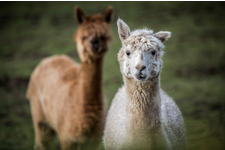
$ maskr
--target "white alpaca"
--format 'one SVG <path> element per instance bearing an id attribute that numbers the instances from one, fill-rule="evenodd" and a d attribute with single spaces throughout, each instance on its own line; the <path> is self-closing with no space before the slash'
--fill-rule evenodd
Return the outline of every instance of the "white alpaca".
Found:
<path id="1" fill-rule="evenodd" d="M 185 130 L 182 115 L 179 109 L 175 103 L 160 87 L 160 73 L 162 66 L 162 58 L 164 45 L 162 43 L 170 37 L 171 33 L 163 31 L 153 34 L 152 30 L 143 29 L 130 32 L 128 25 L 119 19 L 117 22 L 119 35 L 122 42 L 122 47 L 118 54 L 118 58 L 125 85 L 120 88 L 113 100 L 110 108 L 108 114 L 103 138 L 104 144 L 106 150 L 159 150 L 182 150 L 186 149 L 186 141 Z"/>

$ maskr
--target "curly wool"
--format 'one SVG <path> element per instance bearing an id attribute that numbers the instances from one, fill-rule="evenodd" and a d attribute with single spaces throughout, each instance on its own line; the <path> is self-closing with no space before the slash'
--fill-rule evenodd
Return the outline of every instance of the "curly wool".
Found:
<path id="1" fill-rule="evenodd" d="M 123 43 L 123 47 L 129 47 L 130 50 L 133 51 L 136 49 L 141 49 L 143 51 L 149 51 L 151 49 L 155 49 L 159 51 L 160 53 L 160 57 L 162 57 L 164 53 L 163 48 L 164 50 L 164 46 L 163 44 L 158 38 L 154 37 L 153 30 L 143 29 L 138 29 L 140 30 L 136 30 L 132 32 L 131 31 L 131 36 L 126 39 Z"/>

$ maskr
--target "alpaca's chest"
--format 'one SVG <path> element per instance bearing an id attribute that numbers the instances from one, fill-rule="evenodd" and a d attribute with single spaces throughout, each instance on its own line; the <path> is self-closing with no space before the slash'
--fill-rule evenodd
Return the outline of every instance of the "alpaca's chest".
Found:
<path id="1" fill-rule="evenodd" d="M 131 119 L 129 115 L 127 116 L 126 127 L 126 133 L 124 139 L 124 143 L 123 145 L 125 149 L 135 150 L 136 149 L 144 150 L 149 149 L 149 150 L 154 149 L 157 147 L 160 147 L 157 145 L 164 145 L 165 143 L 164 137 L 163 137 L 165 133 L 164 133 L 161 125 L 160 124 L 156 124 L 157 121 L 153 119 L 152 121 L 145 121 L 148 119 L 143 119 L 143 116 L 140 115 L 139 118 L 137 116 L 133 116 Z"/>
<path id="2" fill-rule="evenodd" d="M 142 132 L 143 133 L 139 132 L 141 133 L 132 134 L 130 133 L 126 134 L 124 141 L 124 148 L 127 149 L 146 149 L 151 147 L 151 137 L 150 139 L 149 135 L 146 134 Z"/>
<path id="3" fill-rule="evenodd" d="M 146 125 L 138 123 L 138 120 L 136 123 L 132 125 L 130 123 L 127 127 L 126 133 L 124 139 L 124 147 L 127 149 L 149 149 L 151 146 L 153 141 L 152 140 L 152 134 L 150 130 Z"/>
<path id="4" fill-rule="evenodd" d="M 123 149 L 130 150 L 152 150 L 159 149 L 168 150 L 172 149 L 170 147 L 169 141 L 165 138 L 165 133 L 161 133 L 164 132 L 159 128 L 149 129 L 145 128 L 147 129 L 141 129 L 135 130 L 135 129 L 127 131 L 123 142 Z"/>

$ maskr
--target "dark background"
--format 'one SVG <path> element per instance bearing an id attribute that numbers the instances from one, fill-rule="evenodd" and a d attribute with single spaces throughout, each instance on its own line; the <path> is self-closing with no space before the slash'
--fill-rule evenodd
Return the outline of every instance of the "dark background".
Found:
<path id="1" fill-rule="evenodd" d="M 224 99 L 225 95 L 224 85 L 225 69 L 225 2 L 0 2 L 0 150 L 29 150 L 33 148 L 34 142 L 34 131 L 30 111 L 29 102 L 26 98 L 25 95 L 30 75 L 38 63 L 44 58 L 56 54 L 67 54 L 79 62 L 79 58 L 77 52 L 73 36 L 78 26 L 74 18 L 74 6 L 79 5 L 86 14 L 90 14 L 104 12 L 109 5 L 114 6 L 114 19 L 111 24 L 111 30 L 114 38 L 111 44 L 110 49 L 106 56 L 104 64 L 104 90 L 110 107 L 111 101 L 118 89 L 123 83 L 117 59 L 117 53 L 121 47 L 121 43 L 118 36 L 116 22 L 119 17 L 129 25 L 131 30 L 145 27 L 149 28 L 153 28 L 155 32 L 162 31 L 172 31 L 172 37 L 165 44 L 165 54 L 163 58 L 163 67 L 161 75 L 161 86 L 176 102 L 183 114 L 187 134 L 188 146 L 190 150 L 225 150 L 225 103 Z M 59 149 L 57 137 L 52 145 L 52 149 Z M 98 149 L 104 149 L 102 145 Z"/>

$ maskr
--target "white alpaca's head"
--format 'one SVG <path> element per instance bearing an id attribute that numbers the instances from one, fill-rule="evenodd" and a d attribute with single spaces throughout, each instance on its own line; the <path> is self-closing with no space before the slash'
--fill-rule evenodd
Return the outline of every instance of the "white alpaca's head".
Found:
<path id="1" fill-rule="evenodd" d="M 158 75 L 162 67 L 162 62 L 161 58 L 163 54 L 163 49 L 164 47 L 163 42 L 167 40 L 171 35 L 171 32 L 163 31 L 157 32 L 159 33 L 154 34 L 152 30 L 144 29 L 136 30 L 132 32 L 130 32 L 129 26 L 124 22 L 120 19 L 118 19 L 117 23 L 119 36 L 122 42 L 122 47 L 119 52 L 118 54 L 118 58 L 120 65 L 121 73 L 127 77 L 129 78 L 133 78 L 138 81 L 145 81 Z"/>

